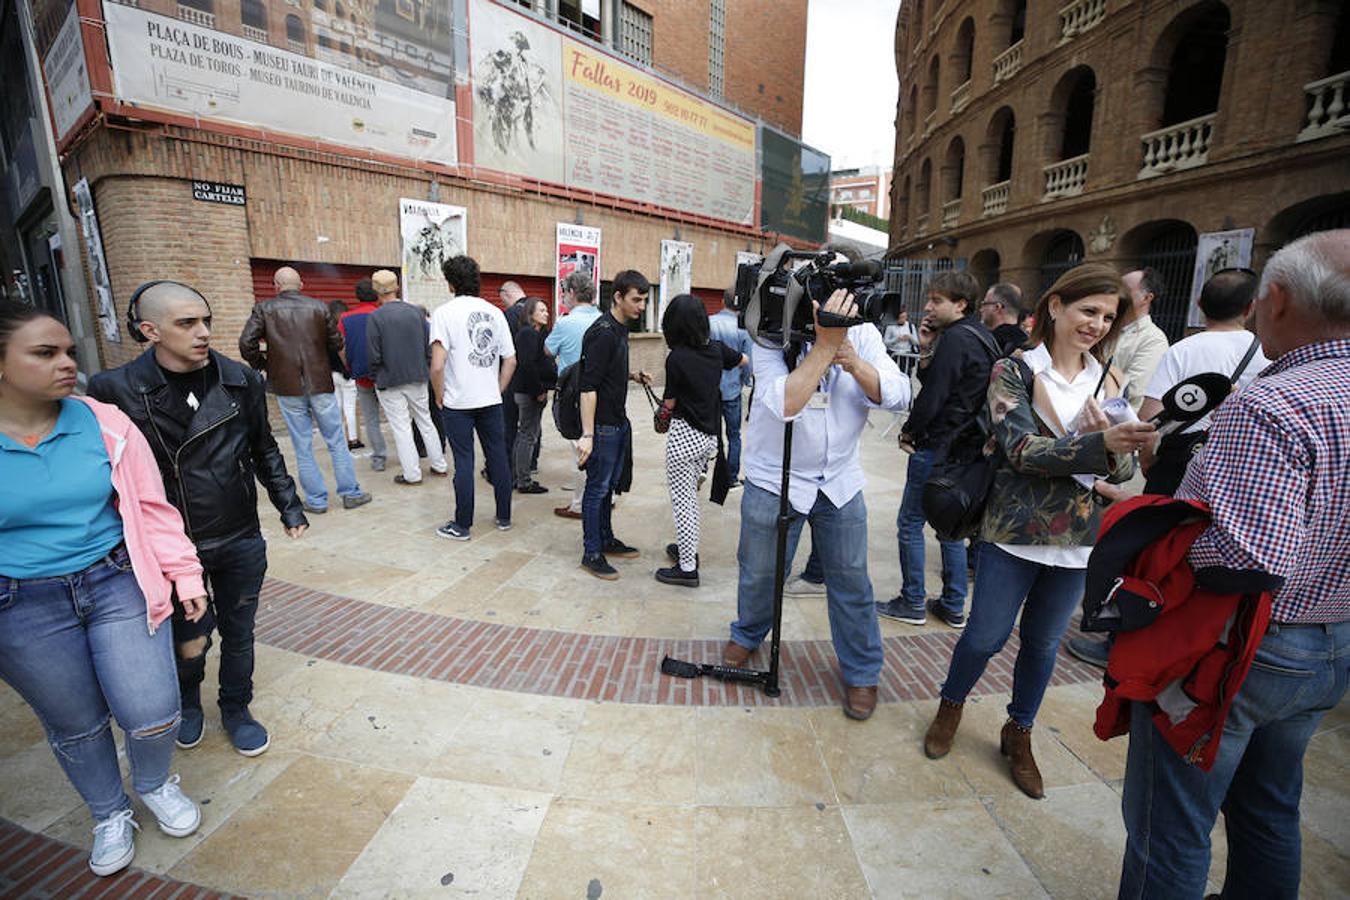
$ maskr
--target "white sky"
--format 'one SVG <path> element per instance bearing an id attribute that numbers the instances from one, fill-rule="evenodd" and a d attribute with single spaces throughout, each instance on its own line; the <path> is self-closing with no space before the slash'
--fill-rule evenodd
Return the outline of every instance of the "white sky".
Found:
<path id="1" fill-rule="evenodd" d="M 894 53 L 895 22 L 901 0 L 809 0 L 802 130 L 804 142 L 830 155 L 833 168 L 892 164 L 894 155 L 894 124 L 898 87 Z"/>

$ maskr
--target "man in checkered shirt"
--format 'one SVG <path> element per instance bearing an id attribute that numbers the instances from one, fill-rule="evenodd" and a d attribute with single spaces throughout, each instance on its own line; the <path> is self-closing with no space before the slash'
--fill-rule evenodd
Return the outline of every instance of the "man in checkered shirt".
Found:
<path id="1" fill-rule="evenodd" d="M 1231 707 L 1215 765 L 1208 773 L 1188 764 L 1169 747 L 1152 724 L 1149 704 L 1134 703 L 1122 808 L 1128 835 L 1119 896 L 1123 898 L 1202 897 L 1210 865 L 1210 833 L 1222 808 L 1229 847 L 1224 897 L 1297 898 L 1300 878 L 1299 806 L 1304 752 L 1324 713 L 1335 707 L 1345 693 L 1350 672 L 1350 529 L 1344 522 L 1350 506 L 1350 229 L 1312 234 L 1277 251 L 1265 268 L 1255 308 L 1256 331 L 1272 364 L 1215 412 L 1209 442 L 1191 465 L 1176 496 L 1203 500 L 1211 506 L 1213 521 L 1189 551 L 1191 565 L 1263 571 L 1285 579 L 1275 598 L 1271 622 L 1249 673 Z"/>

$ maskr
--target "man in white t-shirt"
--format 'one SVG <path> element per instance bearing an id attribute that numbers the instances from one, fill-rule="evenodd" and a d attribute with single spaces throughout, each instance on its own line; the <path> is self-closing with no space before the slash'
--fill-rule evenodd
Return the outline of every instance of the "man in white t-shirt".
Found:
<path id="1" fill-rule="evenodd" d="M 1218 272 L 1205 283 L 1198 301 L 1207 329 L 1181 341 L 1165 352 L 1144 394 L 1145 398 L 1139 412 L 1141 418 L 1148 419 L 1162 410 L 1161 400 L 1173 386 L 1191 376 L 1209 372 L 1225 374 L 1235 382 L 1235 392 L 1249 383 L 1269 364 L 1254 334 L 1246 330 L 1245 324 L 1250 314 L 1258 283 L 1257 277 L 1249 271 L 1232 269 Z M 1146 493 L 1173 494 L 1179 485 L 1191 456 L 1203 441 L 1210 426 L 1210 415 L 1206 416 L 1181 431 L 1164 437 L 1156 445 L 1146 445 L 1140 452 L 1141 467 L 1148 478 L 1145 488 Z"/>
<path id="2" fill-rule="evenodd" d="M 483 448 L 496 502 L 495 526 L 504 531 L 511 527 L 512 481 L 505 442 L 501 398 L 516 368 L 514 342 L 502 310 L 477 296 L 480 290 L 480 269 L 475 260 L 461 254 L 445 261 L 442 268 L 453 298 L 432 312 L 430 328 L 432 391 L 440 408 L 446 434 L 454 459 L 455 517 L 436 530 L 440 536 L 461 541 L 469 540 L 474 512 L 474 464 L 473 441 L 475 432 Z"/>

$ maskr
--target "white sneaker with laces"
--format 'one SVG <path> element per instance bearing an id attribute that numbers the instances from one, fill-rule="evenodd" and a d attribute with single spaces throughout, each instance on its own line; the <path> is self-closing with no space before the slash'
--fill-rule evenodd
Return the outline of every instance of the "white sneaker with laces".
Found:
<path id="1" fill-rule="evenodd" d="M 93 830 L 94 840 L 89 862 L 90 871 L 99 876 L 108 876 L 120 871 L 130 864 L 135 854 L 134 833 L 140 826 L 135 822 L 132 809 L 124 809 L 103 820 L 97 822 Z"/>
<path id="2" fill-rule="evenodd" d="M 161 787 L 151 792 L 140 794 L 140 799 L 155 816 L 162 831 L 170 836 L 185 837 L 195 832 L 200 823 L 201 814 L 198 805 L 187 797 L 179 786 L 179 776 L 175 774 L 167 779 Z"/>

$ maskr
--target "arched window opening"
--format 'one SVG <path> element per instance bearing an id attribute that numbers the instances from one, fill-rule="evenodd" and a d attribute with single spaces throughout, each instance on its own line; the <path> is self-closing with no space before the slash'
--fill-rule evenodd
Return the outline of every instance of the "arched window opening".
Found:
<path id="1" fill-rule="evenodd" d="M 1038 295 L 1043 293 L 1065 272 L 1079 264 L 1083 260 L 1084 246 L 1081 237 L 1072 231 L 1065 230 L 1055 233 L 1047 244 L 1041 258 L 1040 269 L 1041 283 Z"/>
<path id="2" fill-rule="evenodd" d="M 1091 69 L 1084 68 L 1078 74 L 1069 92 L 1064 113 L 1064 127 L 1059 156 L 1060 161 L 1086 154 L 1090 151 L 1091 137 L 1095 98 L 1095 76 Z"/>
<path id="3" fill-rule="evenodd" d="M 1170 61 L 1166 95 L 1161 126 L 1166 127 L 1214 113 L 1218 108 L 1226 59 L 1227 35 L 1230 25 L 1229 9 L 1221 3 L 1213 3 L 1202 9 L 1178 37 Z"/>

